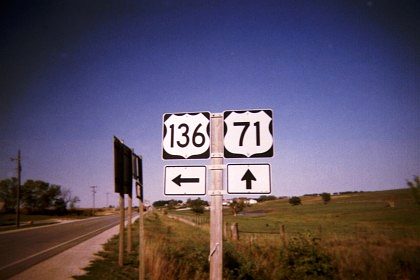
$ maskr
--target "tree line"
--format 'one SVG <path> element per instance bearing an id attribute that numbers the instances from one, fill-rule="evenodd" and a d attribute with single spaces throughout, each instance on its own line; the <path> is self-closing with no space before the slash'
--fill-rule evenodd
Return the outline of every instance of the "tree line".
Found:
<path id="1" fill-rule="evenodd" d="M 77 204 L 80 200 L 78 196 L 73 196 L 70 190 L 66 188 L 63 188 L 59 185 L 52 184 L 39 180 L 28 180 L 20 187 L 20 208 L 23 214 L 55 214 L 60 215 L 65 214 L 70 210 L 74 210 Z M 17 205 L 17 187 L 18 183 L 16 178 L 9 178 L 0 181 L 0 200 L 3 204 L 3 212 L 10 213 L 15 213 Z"/>

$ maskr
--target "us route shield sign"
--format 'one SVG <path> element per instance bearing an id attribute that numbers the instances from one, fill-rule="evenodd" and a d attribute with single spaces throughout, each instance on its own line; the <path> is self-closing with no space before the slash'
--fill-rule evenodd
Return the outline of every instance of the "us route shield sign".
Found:
<path id="1" fill-rule="evenodd" d="M 227 164 L 227 192 L 230 194 L 271 194 L 271 169 L 269 164 Z"/>
<path id="2" fill-rule="evenodd" d="M 226 111 L 223 113 L 224 119 L 224 157 L 229 158 L 245 158 L 268 157 L 273 157 L 273 137 L 272 110 L 250 110 L 248 111 Z"/>
<path id="3" fill-rule="evenodd" d="M 205 159 L 210 157 L 210 112 L 199 112 L 197 113 L 188 113 L 166 114 L 163 115 L 163 125 L 162 158 L 165 159 Z"/>
<path id="4" fill-rule="evenodd" d="M 165 180 L 164 178 L 165 185 L 164 189 L 165 191 L 165 195 L 206 195 L 206 166 L 165 166 Z"/>

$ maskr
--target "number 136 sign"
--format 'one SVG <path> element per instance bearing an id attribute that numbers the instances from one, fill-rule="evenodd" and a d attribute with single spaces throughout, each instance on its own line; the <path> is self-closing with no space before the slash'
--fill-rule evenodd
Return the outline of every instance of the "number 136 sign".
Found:
<path id="1" fill-rule="evenodd" d="M 162 155 L 163 159 L 205 159 L 210 157 L 210 112 L 200 112 L 198 113 L 163 114 L 163 153 Z"/>

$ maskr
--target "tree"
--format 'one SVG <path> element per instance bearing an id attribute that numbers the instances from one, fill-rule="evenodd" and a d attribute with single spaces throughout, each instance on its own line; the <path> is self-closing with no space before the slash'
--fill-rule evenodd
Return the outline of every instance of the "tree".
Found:
<path id="1" fill-rule="evenodd" d="M 1 181 L 0 182 L 0 200 L 1 200 L 5 203 L 4 207 L 6 212 L 14 212 L 16 207 L 17 201 L 17 180 L 16 178 L 13 178 L 9 179 L 5 179 Z"/>
<path id="2" fill-rule="evenodd" d="M 231 209 L 234 216 L 237 216 L 237 213 L 242 212 L 246 205 L 242 199 L 234 199 L 230 205 L 229 206 Z"/>
<path id="3" fill-rule="evenodd" d="M 77 196 L 72 196 L 71 191 L 67 189 L 63 189 L 58 185 L 50 184 L 46 182 L 38 180 L 27 180 L 21 187 L 20 195 L 21 197 L 21 207 L 26 209 L 30 213 L 34 214 L 50 212 L 51 213 L 64 214 L 68 208 L 73 209 L 80 200 Z M 0 180 L 0 200 L 4 201 L 6 212 L 14 212 L 16 207 L 17 187 L 17 179 L 15 178 Z"/>
<path id="4" fill-rule="evenodd" d="M 62 193 L 61 196 L 65 204 L 66 208 L 67 209 L 74 210 L 76 206 L 77 203 L 81 201 L 80 200 L 78 196 L 73 196 L 70 189 L 66 188 L 63 188 L 61 192 Z"/>
<path id="5" fill-rule="evenodd" d="M 323 192 L 322 194 L 321 192 L 321 197 L 325 205 L 326 204 L 329 202 L 330 202 L 331 198 L 331 194 L 329 193 Z"/>
<path id="6" fill-rule="evenodd" d="M 187 202 L 187 206 L 191 208 L 191 210 L 197 214 L 201 214 L 204 213 L 205 207 L 206 206 L 208 205 L 208 202 L 200 199 L 201 198 L 198 198 L 194 200 L 188 199 Z"/>
<path id="7" fill-rule="evenodd" d="M 61 198 L 61 187 L 58 185 L 51 185 L 46 182 L 38 180 L 36 181 L 32 180 L 28 180 L 22 187 L 22 203 L 24 207 L 28 209 L 29 213 L 42 213 L 46 212 L 46 210 L 54 208 L 56 201 Z"/>
<path id="8" fill-rule="evenodd" d="M 293 196 L 290 198 L 289 199 L 289 203 L 294 206 L 297 205 L 301 205 L 301 199 L 299 197 Z"/>
<path id="9" fill-rule="evenodd" d="M 407 179 L 407 184 L 411 190 L 413 197 L 416 203 L 416 204 L 420 205 L 420 180 L 419 176 L 415 176 L 413 181 L 408 181 Z"/>
<path id="10" fill-rule="evenodd" d="M 167 208 L 172 209 L 179 204 L 182 203 L 182 200 L 176 200 L 170 199 L 172 200 L 159 200 L 154 202 L 153 205 L 153 206 L 157 208 L 162 207 L 169 207 Z"/>
<path id="11" fill-rule="evenodd" d="M 261 195 L 257 200 L 258 202 L 262 202 L 271 200 L 275 200 L 278 198 L 273 195 Z"/>

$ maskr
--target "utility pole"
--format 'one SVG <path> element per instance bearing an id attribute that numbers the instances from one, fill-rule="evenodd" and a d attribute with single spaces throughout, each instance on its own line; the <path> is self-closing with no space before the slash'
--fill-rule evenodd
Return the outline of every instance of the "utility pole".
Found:
<path id="1" fill-rule="evenodd" d="M 92 215 L 93 217 L 95 214 L 95 195 L 97 191 L 96 190 L 97 186 L 90 186 L 90 187 L 92 190 L 93 200 Z"/>
<path id="2" fill-rule="evenodd" d="M 21 173 L 22 169 L 21 162 L 21 154 L 19 149 L 17 158 L 11 158 L 12 161 L 16 160 L 17 162 L 17 194 L 16 213 L 16 227 L 19 228 L 20 226 L 20 197 L 21 179 Z"/>

